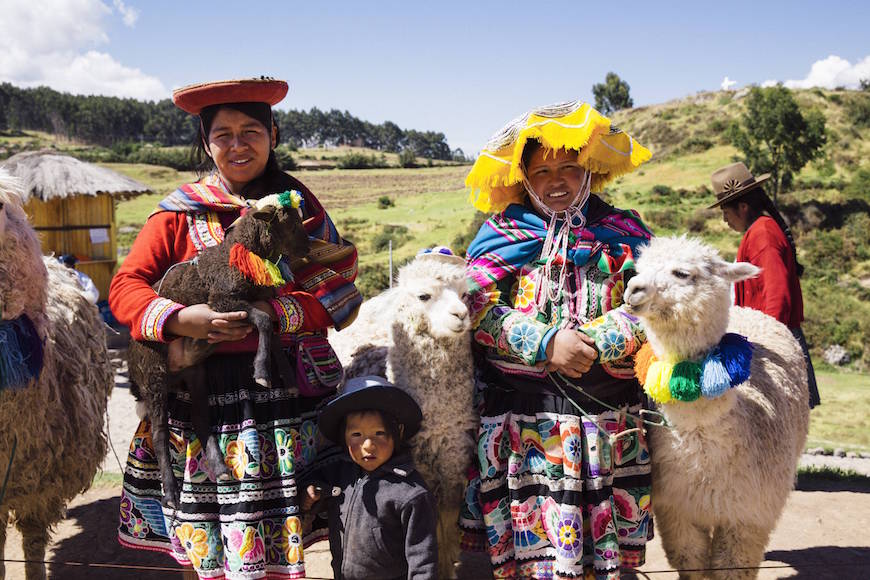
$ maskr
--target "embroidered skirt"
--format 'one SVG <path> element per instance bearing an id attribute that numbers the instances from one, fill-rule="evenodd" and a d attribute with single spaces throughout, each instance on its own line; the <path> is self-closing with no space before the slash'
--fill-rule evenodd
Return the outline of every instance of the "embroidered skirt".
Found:
<path id="1" fill-rule="evenodd" d="M 169 396 L 170 451 L 174 473 L 180 484 L 181 506 L 176 512 L 161 507 L 162 489 L 148 420 L 141 422 L 130 447 L 121 495 L 119 541 L 129 547 L 161 551 L 171 554 L 180 564 L 192 565 L 202 579 L 284 579 L 304 577 L 303 545 L 327 537 L 325 522 L 303 522 L 297 499 L 296 477 L 318 457 L 319 436 L 316 425 L 315 405 L 322 399 L 298 397 L 296 390 L 277 386 L 267 390 L 252 381 L 251 354 L 212 356 L 207 367 L 211 393 L 209 402 L 211 423 L 234 479 L 218 485 L 204 463 L 204 453 L 190 420 L 190 399 L 186 393 Z M 330 454 L 321 452 L 319 462 Z"/>
<path id="2" fill-rule="evenodd" d="M 586 419 L 567 398 L 546 392 L 530 393 L 490 386 L 485 391 L 478 440 L 477 466 L 471 473 L 460 521 L 464 550 L 488 550 L 495 578 L 573 578 L 618 579 L 620 566 L 637 567 L 645 561 L 645 544 L 653 535 L 650 505 L 651 475 L 649 451 L 645 437 L 638 432 L 623 434 L 612 443 L 601 431 L 612 435 L 635 428 L 635 421 L 625 413 L 610 411 L 583 400 L 579 393 L 575 399 L 590 415 Z M 637 416 L 641 406 L 638 402 L 624 408 L 629 414 Z"/>

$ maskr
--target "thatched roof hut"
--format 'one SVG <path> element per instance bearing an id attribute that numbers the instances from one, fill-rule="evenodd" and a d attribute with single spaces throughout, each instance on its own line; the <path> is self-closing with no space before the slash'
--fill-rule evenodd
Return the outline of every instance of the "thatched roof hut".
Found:
<path id="1" fill-rule="evenodd" d="M 99 196 L 101 193 L 123 198 L 147 192 L 150 188 L 140 182 L 109 169 L 89 163 L 49 150 L 19 153 L 3 162 L 2 166 L 13 175 L 21 179 L 25 192 L 25 203 L 33 196 L 44 202 L 79 195 Z"/>
<path id="2" fill-rule="evenodd" d="M 107 297 L 109 284 L 115 269 L 117 253 L 115 215 L 115 201 L 150 191 L 148 186 L 114 171 L 49 150 L 19 153 L 1 164 L 4 168 L 23 182 L 25 209 L 39 235 L 44 254 L 74 254 L 78 259 L 77 268 L 91 277 L 99 290 L 102 300 Z"/>

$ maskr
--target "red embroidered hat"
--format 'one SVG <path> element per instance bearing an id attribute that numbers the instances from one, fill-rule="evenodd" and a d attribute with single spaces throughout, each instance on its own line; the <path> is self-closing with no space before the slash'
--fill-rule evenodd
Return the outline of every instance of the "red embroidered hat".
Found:
<path id="1" fill-rule="evenodd" d="M 174 90 L 172 96 L 173 103 L 179 108 L 193 115 L 199 115 L 203 108 L 213 105 L 240 102 L 262 102 L 273 106 L 281 101 L 286 95 L 288 91 L 288 85 L 285 81 L 267 77 L 260 77 L 251 79 L 229 80 L 194 84 L 179 88 Z"/>

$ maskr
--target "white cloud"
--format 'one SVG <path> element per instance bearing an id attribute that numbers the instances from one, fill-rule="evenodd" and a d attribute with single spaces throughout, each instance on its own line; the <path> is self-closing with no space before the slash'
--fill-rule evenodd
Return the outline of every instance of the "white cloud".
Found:
<path id="1" fill-rule="evenodd" d="M 723 80 L 720 86 L 722 90 L 728 91 L 729 90 L 736 85 L 737 85 L 737 81 L 729 79 L 730 78 L 726 75 Z"/>
<path id="2" fill-rule="evenodd" d="M 112 0 L 115 7 L 122 16 L 123 21 L 126 26 L 131 28 L 134 27 L 140 13 L 138 9 L 132 7 L 128 7 L 122 0 Z"/>
<path id="3" fill-rule="evenodd" d="M 787 88 L 802 88 L 819 87 L 831 89 L 839 87 L 857 88 L 861 79 L 870 79 L 870 55 L 853 65 L 847 60 L 835 55 L 831 55 L 825 59 L 817 61 L 812 65 L 809 73 L 806 78 L 799 80 L 788 80 L 783 83 Z"/>
<path id="4" fill-rule="evenodd" d="M 96 94 L 147 99 L 160 99 L 167 97 L 168 91 L 158 78 L 119 62 L 101 47 L 110 43 L 104 20 L 112 14 L 112 9 L 100 0 L 3 0 L 3 16 L 0 20 L 0 80 L 24 87 L 45 85 L 57 90 L 83 94 Z M 128 7 L 119 0 L 113 0 L 126 26 L 133 26 L 139 11 Z"/>
<path id="5" fill-rule="evenodd" d="M 775 86 L 780 82 L 778 81 L 770 79 L 762 82 L 760 86 L 763 88 L 767 88 Z"/>

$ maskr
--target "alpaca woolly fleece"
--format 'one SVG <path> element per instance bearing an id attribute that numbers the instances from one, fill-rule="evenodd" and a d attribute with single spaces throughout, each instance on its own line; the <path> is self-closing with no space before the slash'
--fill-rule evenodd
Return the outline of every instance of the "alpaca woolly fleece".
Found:
<path id="1" fill-rule="evenodd" d="M 677 569 L 733 568 L 715 573 L 717 578 L 753 578 L 756 570 L 733 570 L 737 567 L 754 568 L 761 563 L 770 534 L 778 520 L 793 485 L 795 471 L 808 429 L 808 392 L 806 368 L 800 347 L 787 327 L 759 311 L 730 306 L 729 288 L 732 283 L 758 274 L 758 269 L 750 264 L 724 262 L 715 250 L 691 238 L 654 238 L 637 259 L 637 273 L 625 290 L 626 308 L 641 319 L 656 357 L 670 362 L 700 357 L 716 344 L 726 331 L 744 335 L 754 346 L 750 378 L 716 398 L 663 404 L 661 410 L 673 428 L 654 427 L 651 432 L 653 472 L 653 502 L 657 528 L 670 564 Z M 701 578 L 701 572 L 681 573 L 681 578 Z"/>
<path id="2" fill-rule="evenodd" d="M 8 465 L 13 439 L 18 442 L 3 508 L 0 512 L 0 530 L 5 530 L 8 521 L 14 521 L 23 536 L 26 577 L 30 580 L 45 577 L 44 559 L 50 528 L 62 519 L 67 502 L 88 488 L 107 451 L 104 423 L 108 396 L 114 383 L 112 371 L 105 343 L 105 327 L 95 306 L 86 301 L 73 274 L 53 257 L 43 258 L 34 232 L 24 219 L 15 183 L 0 172 L 0 198 L 3 202 L 5 218 L 0 236 L 0 298 L 4 306 L 4 318 L 13 318 L 23 312 L 31 316 L 45 340 L 44 365 L 39 378 L 23 389 L 0 391 L 0 466 Z M 5 571 L 0 563 L 0 578 Z"/>
<path id="3" fill-rule="evenodd" d="M 42 263 L 40 243 L 35 231 L 31 226 L 22 207 L 22 200 L 19 192 L 20 182 L 3 171 L 0 174 L 0 202 L 4 205 L 0 212 L 0 316 L 4 320 L 12 320 L 23 314 L 29 315 L 41 337 L 45 336 L 47 322 L 44 315 L 47 289 L 46 282 L 48 273 Z"/>
<path id="4" fill-rule="evenodd" d="M 468 288 L 462 262 L 446 263 L 422 255 L 400 269 L 397 286 L 362 304 L 356 323 L 329 338 L 345 367 L 348 377 L 379 374 L 409 393 L 420 406 L 423 414 L 422 429 L 409 442 L 415 465 L 437 498 L 439 510 L 439 564 L 443 574 L 449 573 L 458 554 L 458 512 L 465 485 L 466 471 L 474 454 L 476 429 L 479 421 L 473 402 L 473 371 L 468 310 L 463 300 Z"/>

